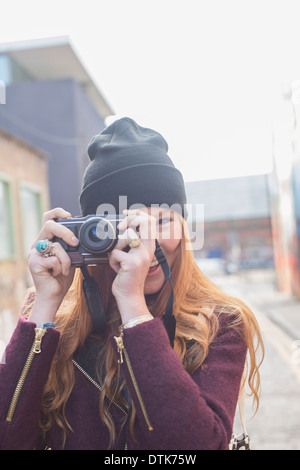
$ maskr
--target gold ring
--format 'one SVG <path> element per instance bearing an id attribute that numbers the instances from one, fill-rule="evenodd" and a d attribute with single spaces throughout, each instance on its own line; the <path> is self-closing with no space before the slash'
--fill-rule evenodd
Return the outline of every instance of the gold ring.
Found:
<path id="1" fill-rule="evenodd" d="M 131 248 L 135 248 L 139 247 L 141 243 L 141 239 L 139 237 L 132 239 L 129 243 L 129 247 Z"/>

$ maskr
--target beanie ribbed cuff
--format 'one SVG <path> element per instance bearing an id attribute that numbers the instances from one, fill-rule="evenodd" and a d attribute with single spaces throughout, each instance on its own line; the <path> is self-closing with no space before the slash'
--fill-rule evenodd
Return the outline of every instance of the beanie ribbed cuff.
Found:
<path id="1" fill-rule="evenodd" d="M 156 206 L 168 207 L 180 213 L 184 217 L 184 206 L 186 202 L 185 190 L 182 175 L 176 168 L 168 165 L 155 163 L 148 163 L 146 164 L 134 165 L 110 173 L 96 180 L 84 188 L 80 196 L 80 203 L 83 216 L 99 213 L 98 206 L 111 205 L 116 215 L 126 208 L 128 209 L 132 206 L 142 205 L 147 207 Z M 127 200 L 127 207 L 123 207 L 124 200 L 122 200 L 122 207 L 120 207 L 120 196 L 126 196 Z"/>

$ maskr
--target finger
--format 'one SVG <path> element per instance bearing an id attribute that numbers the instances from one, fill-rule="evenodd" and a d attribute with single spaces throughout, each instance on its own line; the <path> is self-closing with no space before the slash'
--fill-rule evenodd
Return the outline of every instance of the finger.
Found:
<path id="1" fill-rule="evenodd" d="M 130 254 L 134 250 L 142 251 L 143 246 L 148 253 L 149 259 L 152 260 L 155 250 L 156 226 L 156 219 L 146 213 L 141 213 L 136 216 L 136 212 L 141 212 L 139 211 L 133 211 L 134 213 L 127 216 L 122 222 L 121 228 L 127 225 L 131 226 L 120 235 L 119 240 L 116 247 L 122 250 L 128 245 L 129 245 L 130 241 L 137 237 L 136 230 L 132 230 L 132 225 L 139 228 L 139 236 L 142 241 L 140 247 L 135 247 L 130 250 Z"/>
<path id="2" fill-rule="evenodd" d="M 142 218 L 146 218 L 148 217 L 148 213 L 145 212 L 140 210 L 124 210 L 123 213 L 126 216 L 121 220 L 120 224 L 122 225 L 123 224 L 127 226 L 132 223 L 135 219 L 140 217 Z"/>
<path id="3" fill-rule="evenodd" d="M 146 212 L 143 211 L 138 209 L 125 209 L 123 212 L 124 215 L 129 215 L 127 216 L 134 215 L 147 215 Z"/>
<path id="4" fill-rule="evenodd" d="M 123 233 L 118 236 L 117 248 L 121 249 L 122 250 L 133 240 L 139 238 L 139 237 L 136 232 L 136 231 L 129 227 L 129 228 L 124 231 Z"/>
<path id="5" fill-rule="evenodd" d="M 58 243 L 55 248 L 56 256 L 42 257 L 34 248 L 29 252 L 28 259 L 28 266 L 31 273 L 35 279 L 40 278 L 51 276 L 56 277 L 60 275 L 67 276 L 73 271 L 73 276 L 74 274 L 75 268 L 71 266 L 71 261 L 61 246 Z"/>
<path id="6" fill-rule="evenodd" d="M 55 257 L 59 260 L 61 267 L 61 272 L 62 274 L 67 276 L 69 274 L 71 265 L 71 260 L 67 253 L 66 252 L 59 243 L 56 242 L 52 244 L 51 251 L 51 255 Z"/>
<path id="7" fill-rule="evenodd" d="M 52 276 L 55 277 L 59 276 L 59 275 L 63 274 L 63 269 L 62 264 L 57 256 L 53 256 L 49 257 L 52 258 Z"/>
<path id="8" fill-rule="evenodd" d="M 135 229 L 142 241 L 147 245 L 152 246 L 153 243 L 156 237 L 156 219 L 153 217 L 146 214 L 142 216 L 138 216 L 130 222 L 130 227 L 135 227 Z M 135 238 L 137 237 L 133 237 L 131 238 Z"/>
<path id="9" fill-rule="evenodd" d="M 113 254 L 117 251 L 124 252 L 122 253 L 128 254 L 129 251 L 128 251 L 130 239 L 127 236 L 127 231 L 121 236 L 119 236 L 117 243 L 114 248 L 109 254 L 109 260 Z"/>
<path id="10" fill-rule="evenodd" d="M 65 241 L 69 245 L 74 246 L 78 246 L 79 240 L 74 236 L 73 232 L 66 227 L 58 223 L 51 219 L 48 219 L 45 223 L 35 243 L 39 240 L 46 239 L 50 240 L 54 238 L 52 237 L 57 237 Z"/>
<path id="11" fill-rule="evenodd" d="M 123 263 L 123 268 L 126 261 L 128 254 L 123 251 L 119 249 L 115 248 L 109 255 L 108 260 L 109 258 L 109 264 L 112 269 L 117 273 L 118 273 L 121 267 L 121 263 Z"/>
<path id="12" fill-rule="evenodd" d="M 134 213 L 129 214 L 126 218 L 122 220 L 118 226 L 119 231 L 125 230 L 129 227 L 139 229 L 135 231 L 139 234 L 140 238 L 146 240 L 155 238 L 156 234 L 156 219 L 143 212 L 139 211 L 134 211 Z"/>
<path id="13" fill-rule="evenodd" d="M 57 256 L 44 257 L 38 254 L 36 250 L 32 249 L 29 254 L 28 261 L 28 265 L 30 270 L 33 275 L 45 275 L 45 274 L 49 275 L 49 271 L 54 269 L 55 268 L 56 273 L 58 269 L 58 262 L 60 266 L 60 263 L 59 258 L 55 257 Z"/>
<path id="14" fill-rule="evenodd" d="M 71 214 L 67 211 L 66 211 L 62 208 L 55 208 L 48 211 L 43 214 L 42 222 L 42 226 L 43 225 L 49 220 L 56 218 L 67 218 L 71 216 Z"/>
<path id="15" fill-rule="evenodd" d="M 120 231 L 125 230 L 130 226 L 135 227 L 137 227 L 140 223 L 141 222 L 140 218 L 141 216 L 134 214 L 133 214 L 126 217 L 118 224 L 118 228 Z"/>

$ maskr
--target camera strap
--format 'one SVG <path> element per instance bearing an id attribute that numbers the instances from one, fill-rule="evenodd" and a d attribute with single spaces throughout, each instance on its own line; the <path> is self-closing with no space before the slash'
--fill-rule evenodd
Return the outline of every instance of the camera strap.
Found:
<path id="1" fill-rule="evenodd" d="M 93 332 L 100 333 L 104 331 L 106 327 L 106 316 L 98 286 L 94 279 L 90 275 L 86 266 L 80 266 L 83 276 L 83 289 L 90 316 L 91 314 Z M 162 320 L 165 328 L 169 337 L 170 343 L 173 348 L 174 344 L 176 325 L 176 320 L 173 314 L 173 309 L 174 291 L 173 280 L 170 268 L 159 242 L 156 239 L 156 245 L 155 256 L 163 271 L 165 282 L 169 281 L 171 286 L 171 291 Z"/>
<path id="2" fill-rule="evenodd" d="M 104 331 L 106 327 L 106 316 L 98 286 L 95 280 L 90 275 L 86 266 L 82 265 L 80 268 L 82 272 L 83 276 L 83 284 L 82 284 L 85 297 L 88 308 L 92 321 L 92 327 L 94 333 L 100 333 Z"/>
<path id="3" fill-rule="evenodd" d="M 162 318 L 163 323 L 169 337 L 170 343 L 173 348 L 174 344 L 176 325 L 176 319 L 173 313 L 174 289 L 173 279 L 172 277 L 171 270 L 161 247 L 158 241 L 156 239 L 156 245 L 155 256 L 161 267 L 165 278 L 165 282 L 169 280 L 171 287 L 171 293 L 168 300 L 166 307 L 165 312 Z"/>

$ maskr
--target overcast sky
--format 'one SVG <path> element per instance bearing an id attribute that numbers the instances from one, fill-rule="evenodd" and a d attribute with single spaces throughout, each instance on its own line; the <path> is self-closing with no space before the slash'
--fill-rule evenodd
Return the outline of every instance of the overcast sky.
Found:
<path id="1" fill-rule="evenodd" d="M 169 144 L 169 154 L 188 181 L 267 172 L 271 166 L 271 136 L 272 122 L 280 107 L 282 83 L 300 79 L 300 4 L 299 0 L 119 0 L 9 0 L 0 0 L 1 10 L 0 43 L 4 42 L 68 35 L 84 64 L 117 114 L 130 116 L 142 125 L 152 127 L 163 134 Z"/>

